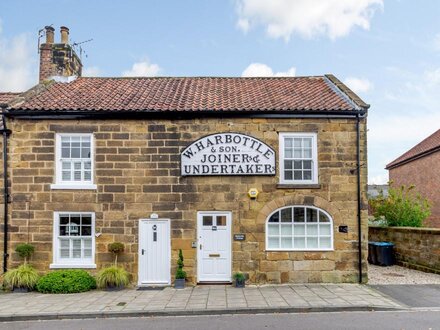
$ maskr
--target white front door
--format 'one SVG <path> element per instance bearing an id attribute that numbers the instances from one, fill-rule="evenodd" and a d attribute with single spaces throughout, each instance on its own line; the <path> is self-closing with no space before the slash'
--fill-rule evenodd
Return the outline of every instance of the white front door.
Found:
<path id="1" fill-rule="evenodd" d="M 231 212 L 212 212 L 198 212 L 198 247 L 197 251 L 198 267 L 198 282 L 231 282 Z"/>
<path id="2" fill-rule="evenodd" d="M 138 285 L 166 285 L 171 283 L 170 256 L 171 251 L 170 246 L 170 219 L 141 219 L 139 222 L 139 276 Z"/>

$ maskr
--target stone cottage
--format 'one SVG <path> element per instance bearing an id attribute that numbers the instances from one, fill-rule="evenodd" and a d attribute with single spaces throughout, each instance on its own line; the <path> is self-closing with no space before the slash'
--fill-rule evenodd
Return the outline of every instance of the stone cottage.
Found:
<path id="1" fill-rule="evenodd" d="M 2 104 L 3 162 L 6 193 L 3 224 L 4 268 L 13 267 L 20 261 L 13 251 L 18 243 L 31 242 L 37 250 L 31 261 L 40 271 L 63 268 L 84 268 L 93 272 L 112 262 L 112 255 L 106 251 L 108 244 L 117 241 L 125 243 L 126 249 L 120 260 L 138 285 L 167 285 L 172 283 L 178 252 L 182 248 L 189 282 L 230 282 L 234 272 L 243 272 L 251 283 L 355 282 L 366 279 L 367 214 L 366 191 L 366 118 L 368 106 L 333 75 L 301 77 L 252 78 L 190 77 L 118 78 L 81 78 L 81 62 L 68 43 L 68 29 L 62 28 L 62 43 L 54 43 L 53 28 L 46 29 L 47 41 L 41 45 L 40 84 Z"/>

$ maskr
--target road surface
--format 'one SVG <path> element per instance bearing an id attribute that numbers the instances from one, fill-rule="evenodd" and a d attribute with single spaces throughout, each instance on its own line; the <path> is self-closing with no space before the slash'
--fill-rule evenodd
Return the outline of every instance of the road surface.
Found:
<path id="1" fill-rule="evenodd" d="M 322 313 L 286 314 L 231 315 L 178 317 L 153 317 L 71 320 L 41 321 L 11 322 L 0 323 L 0 329 L 39 329 L 43 330 L 86 329 L 101 329 L 105 330 L 118 329 L 169 329 L 182 330 L 189 329 L 193 330 L 198 329 L 220 330 L 227 329 L 250 329 L 254 330 L 261 329 L 305 329 L 309 330 L 320 329 L 335 329 L 339 330 L 348 329 L 364 329 L 368 330 L 395 329 L 413 329 L 417 330 L 440 329 L 440 310 L 434 311 L 424 311 L 374 312 L 344 312 Z"/>

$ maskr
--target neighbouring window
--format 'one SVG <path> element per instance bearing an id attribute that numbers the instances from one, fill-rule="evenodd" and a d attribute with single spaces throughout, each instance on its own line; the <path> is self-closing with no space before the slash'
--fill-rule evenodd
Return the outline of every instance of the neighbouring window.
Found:
<path id="1" fill-rule="evenodd" d="M 279 161 L 280 167 L 280 183 L 291 184 L 314 184 L 318 183 L 317 148 L 317 137 L 316 133 L 280 133 L 280 157 Z"/>
<path id="2" fill-rule="evenodd" d="M 332 219 L 328 213 L 318 208 L 309 206 L 289 206 L 277 210 L 268 217 L 266 225 L 266 250 L 293 251 L 328 250 L 333 250 L 333 226 Z"/>
<path id="3" fill-rule="evenodd" d="M 79 188 L 93 188 L 93 138 L 92 134 L 57 134 L 56 139 L 56 183 L 54 189 L 57 185 L 63 188 Z"/>
<path id="4" fill-rule="evenodd" d="M 95 243 L 94 228 L 94 213 L 64 212 L 56 212 L 54 222 L 54 260 L 53 265 L 58 266 L 90 266 L 88 267 L 94 266 Z"/>

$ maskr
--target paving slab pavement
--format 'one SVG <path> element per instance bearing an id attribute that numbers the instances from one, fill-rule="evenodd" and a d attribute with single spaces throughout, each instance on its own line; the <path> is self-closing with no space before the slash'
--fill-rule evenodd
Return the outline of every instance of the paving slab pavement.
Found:
<path id="1" fill-rule="evenodd" d="M 75 294 L 43 294 L 34 292 L 28 293 L 6 293 L 0 294 L 0 321 L 43 319 L 80 318 L 168 315 L 193 315 L 216 314 L 294 312 L 320 311 L 389 310 L 405 308 L 400 303 L 368 286 L 353 284 L 311 284 L 309 285 L 284 285 L 248 286 L 244 288 L 236 288 L 224 285 L 206 285 L 186 288 L 179 290 L 169 287 L 159 290 L 143 290 L 127 289 L 115 292 L 99 291 L 93 291 Z"/>
<path id="2" fill-rule="evenodd" d="M 373 288 L 406 305 L 410 307 L 419 308 L 431 308 L 440 307 L 440 285 L 430 284 L 432 285 L 376 285 L 370 286 Z"/>

